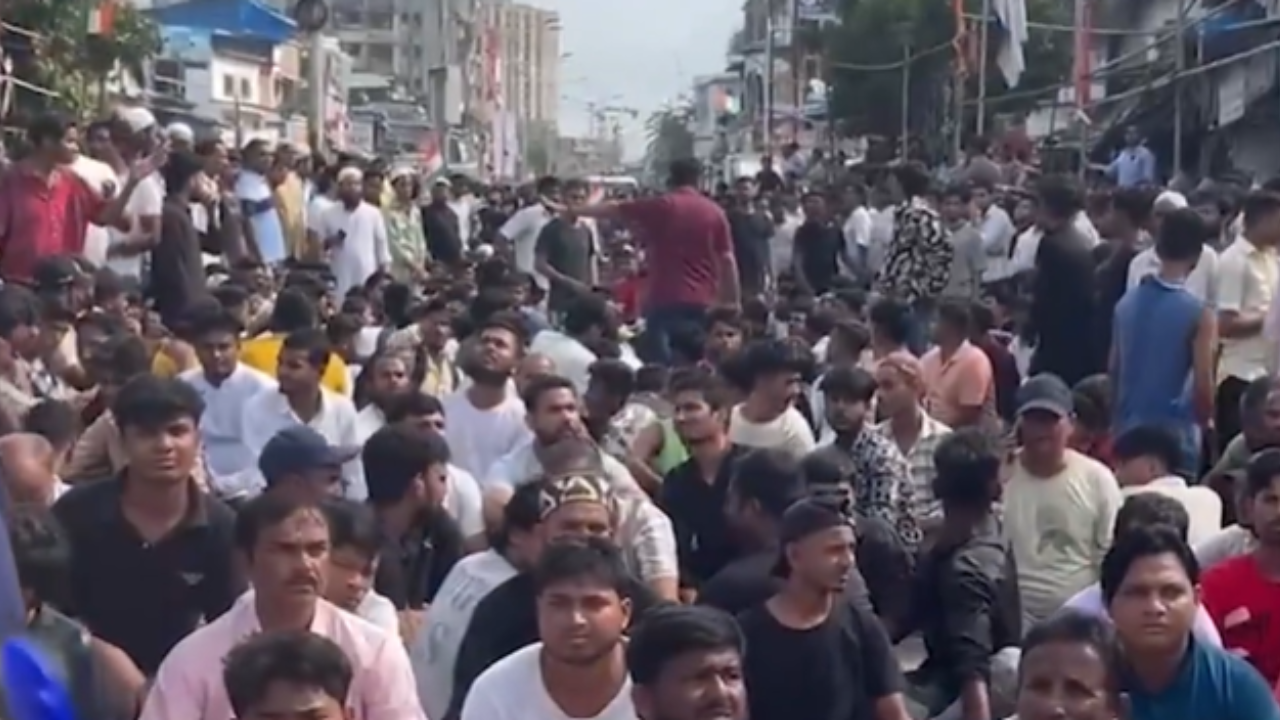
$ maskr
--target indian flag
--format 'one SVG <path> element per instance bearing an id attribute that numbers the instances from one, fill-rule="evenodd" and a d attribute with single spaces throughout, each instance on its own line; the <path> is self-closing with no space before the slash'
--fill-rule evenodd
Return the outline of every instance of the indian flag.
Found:
<path id="1" fill-rule="evenodd" d="M 89 13 L 87 30 L 90 35 L 110 35 L 112 31 L 115 17 L 116 7 L 116 0 L 99 0 Z"/>

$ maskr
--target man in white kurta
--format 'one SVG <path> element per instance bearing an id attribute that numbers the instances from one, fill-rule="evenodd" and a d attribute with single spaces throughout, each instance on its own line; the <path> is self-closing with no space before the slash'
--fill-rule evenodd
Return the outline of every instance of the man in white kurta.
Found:
<path id="1" fill-rule="evenodd" d="M 387 232 L 381 210 L 362 199 L 362 175 L 358 169 L 347 167 L 338 173 L 338 202 L 322 210 L 315 224 L 316 233 L 323 239 L 336 283 L 336 291 L 339 298 L 344 297 L 349 290 L 360 286 L 379 270 L 386 270 L 390 264 L 390 252 Z"/>

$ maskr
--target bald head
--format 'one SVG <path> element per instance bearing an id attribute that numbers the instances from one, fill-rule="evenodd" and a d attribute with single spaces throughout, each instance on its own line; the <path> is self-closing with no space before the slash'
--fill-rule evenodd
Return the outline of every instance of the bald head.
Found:
<path id="1" fill-rule="evenodd" d="M 18 433 L 0 437 L 0 470 L 9 493 L 15 503 L 30 503 L 50 505 L 54 498 L 56 484 L 54 447 L 43 436 L 29 433 Z"/>
<path id="2" fill-rule="evenodd" d="M 556 374 L 556 365 L 547 355 L 540 353 L 530 353 L 523 357 L 517 367 L 514 379 L 518 389 L 522 392 L 530 380 L 536 377 Z"/>

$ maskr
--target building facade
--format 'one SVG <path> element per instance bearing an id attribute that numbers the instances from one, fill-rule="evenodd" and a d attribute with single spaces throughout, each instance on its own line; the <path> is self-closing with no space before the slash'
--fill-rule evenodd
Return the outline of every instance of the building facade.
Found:
<path id="1" fill-rule="evenodd" d="M 557 110 L 559 97 L 560 21 L 557 13 L 516 2 L 499 2 L 495 0 L 484 6 L 484 25 L 494 30 L 499 41 L 498 54 L 500 71 L 498 91 L 504 108 L 524 122 L 557 124 Z"/>
<path id="2" fill-rule="evenodd" d="M 387 78 L 410 97 L 424 97 L 428 91 L 426 49 L 423 37 L 428 22 L 429 0 L 333 0 L 330 25 L 327 32 L 337 39 L 346 53 L 352 57 L 355 72 L 375 75 Z"/>
<path id="3" fill-rule="evenodd" d="M 163 41 L 163 51 L 151 64 L 148 90 L 151 96 L 183 110 L 188 119 L 204 127 L 224 129 L 228 140 L 259 138 L 307 142 L 305 67 L 303 53 L 291 21 L 269 7 L 250 0 L 193 0 L 153 10 Z M 349 62 L 334 42 L 327 47 L 327 78 L 326 127 L 331 143 L 341 145 L 346 91 L 342 84 Z"/>

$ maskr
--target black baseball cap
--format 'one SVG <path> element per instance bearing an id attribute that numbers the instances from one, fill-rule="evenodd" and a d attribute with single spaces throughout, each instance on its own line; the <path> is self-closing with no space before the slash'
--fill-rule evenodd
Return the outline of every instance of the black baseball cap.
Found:
<path id="1" fill-rule="evenodd" d="M 1049 412 L 1061 418 L 1071 417 L 1074 412 L 1074 401 L 1072 391 L 1063 380 L 1054 374 L 1042 373 L 1029 378 L 1017 391 L 1017 415 L 1033 411 Z"/>
<path id="2" fill-rule="evenodd" d="M 773 575 L 777 577 L 787 577 L 790 573 L 790 567 L 786 553 L 787 546 L 814 534 L 836 527 L 853 526 L 853 520 L 844 509 L 845 504 L 835 498 L 823 497 L 811 497 L 796 502 L 785 511 L 780 522 L 779 533 L 779 555 L 773 568 Z"/>
<path id="3" fill-rule="evenodd" d="M 82 275 L 79 265 L 73 257 L 66 255 L 56 255 L 41 259 L 35 264 L 32 274 L 32 283 L 37 290 L 56 290 L 68 287 L 74 284 Z"/>
<path id="4" fill-rule="evenodd" d="M 324 437 L 310 427 L 299 425 L 281 430 L 266 443 L 259 457 L 259 468 L 268 487 L 290 475 L 303 473 L 313 470 L 339 466 L 359 456 L 360 448 L 346 448 L 330 445 Z"/>

